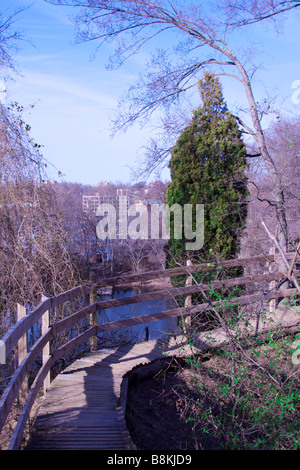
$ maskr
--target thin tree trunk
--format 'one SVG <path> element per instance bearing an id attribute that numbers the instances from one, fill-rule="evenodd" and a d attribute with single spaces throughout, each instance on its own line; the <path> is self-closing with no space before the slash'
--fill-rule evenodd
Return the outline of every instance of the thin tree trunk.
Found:
<path id="1" fill-rule="evenodd" d="M 272 199 L 271 204 L 274 205 L 276 213 L 276 217 L 278 224 L 278 242 L 284 253 L 288 251 L 288 229 L 286 217 L 284 194 L 280 173 L 278 170 L 274 161 L 270 155 L 267 148 L 264 133 L 259 118 L 256 103 L 254 98 L 250 80 L 247 73 L 244 68 L 233 55 L 232 59 L 242 76 L 245 90 L 250 107 L 250 112 L 253 125 L 255 132 L 253 134 L 261 154 L 273 183 Z M 283 261 L 279 263 L 283 267 L 285 266 Z M 282 270 L 280 266 L 278 270 Z"/>

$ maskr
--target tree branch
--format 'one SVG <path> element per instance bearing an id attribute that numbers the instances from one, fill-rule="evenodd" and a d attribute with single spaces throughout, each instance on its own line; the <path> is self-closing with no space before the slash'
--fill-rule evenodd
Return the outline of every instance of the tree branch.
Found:
<path id="1" fill-rule="evenodd" d="M 277 240 L 276 235 L 277 234 L 273 235 L 272 234 L 261 217 L 261 222 L 267 234 L 271 240 L 278 249 L 282 257 L 284 262 L 287 266 L 288 272 L 287 276 L 290 281 L 293 282 L 297 290 L 300 292 L 300 286 L 294 273 L 292 272 L 293 268 L 293 263 L 295 263 L 295 260 L 290 266 L 286 257 L 280 245 Z M 299 242 L 296 252 L 295 257 L 297 255 L 300 244 Z"/>

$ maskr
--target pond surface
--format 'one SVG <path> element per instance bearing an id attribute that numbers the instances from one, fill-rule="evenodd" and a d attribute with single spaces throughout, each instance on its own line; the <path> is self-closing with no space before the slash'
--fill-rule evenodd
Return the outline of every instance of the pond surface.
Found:
<path id="1" fill-rule="evenodd" d="M 173 299 L 157 299 L 154 300 L 117 307 L 98 312 L 98 323 L 105 323 L 109 321 L 114 321 L 156 313 L 178 307 Z M 137 341 L 141 341 L 145 340 L 147 335 L 149 340 L 157 339 L 176 329 L 177 325 L 177 318 L 172 318 L 168 319 L 160 320 L 117 330 L 119 335 L 130 337 Z M 139 292 L 132 289 L 122 290 L 117 288 L 112 295 L 103 295 L 99 296 L 99 300 L 107 300 L 125 297 L 129 297 L 141 293 L 146 293 L 145 290 Z"/>
<path id="2" fill-rule="evenodd" d="M 171 318 L 142 324 L 98 334 L 99 339 L 108 339 L 108 343 L 115 343 L 116 340 L 134 341 L 139 342 L 146 339 L 151 340 L 158 339 L 175 330 L 177 326 L 177 318 Z M 178 307 L 174 299 L 156 299 L 124 306 L 115 307 L 97 312 L 97 320 L 98 324 L 113 321 L 122 320 L 156 313 Z M 151 291 L 148 289 L 135 290 L 133 289 L 114 289 L 113 293 L 108 295 L 98 295 L 97 301 L 116 299 L 145 293 Z M 28 331 L 28 347 L 31 347 L 41 335 L 41 319 Z M 77 336 L 78 332 L 76 328 L 71 328 L 68 334 L 69 340 Z M 84 329 L 89 327 L 89 318 L 81 322 Z M 88 305 L 83 298 L 82 305 Z M 27 314 L 30 314 L 30 309 L 28 308 Z"/>

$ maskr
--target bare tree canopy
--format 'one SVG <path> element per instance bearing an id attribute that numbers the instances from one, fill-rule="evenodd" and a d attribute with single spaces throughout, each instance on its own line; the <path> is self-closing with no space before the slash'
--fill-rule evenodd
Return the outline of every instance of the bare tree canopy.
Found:
<path id="1" fill-rule="evenodd" d="M 75 269 L 70 256 L 66 249 L 65 232 L 51 185 L 46 184 L 45 162 L 39 151 L 39 147 L 29 136 L 29 128 L 20 117 L 20 107 L 15 113 L 15 104 L 13 111 L 0 104 L 0 290 L 1 294 L 0 311 L 10 310 L 14 312 L 16 301 L 23 304 L 39 302 L 42 292 L 53 294 L 64 291 L 76 283 Z"/>
<path id="2" fill-rule="evenodd" d="M 14 53 L 18 50 L 18 42 L 22 39 L 22 35 L 20 31 L 16 31 L 14 27 L 14 23 L 16 19 L 17 15 L 29 7 L 25 7 L 18 10 L 11 14 L 6 14 L 7 12 L 0 11 L 0 69 L 4 67 L 6 71 L 9 69 L 16 71 L 16 67 L 15 62 L 13 58 Z"/>
<path id="3" fill-rule="evenodd" d="M 228 17 L 228 22 L 233 26 L 243 26 L 251 24 L 270 19 L 276 19 L 278 15 L 300 7 L 300 2 L 296 0 L 277 1 L 271 0 L 263 0 L 259 1 L 255 0 L 223 0 L 223 5 Z"/>
<path id="4" fill-rule="evenodd" d="M 147 46 L 148 42 L 159 37 L 161 44 L 167 44 L 164 49 L 160 48 L 148 63 L 144 74 L 139 78 L 138 83 L 131 87 L 125 100 L 121 103 L 115 125 L 116 129 L 122 129 L 139 119 L 148 120 L 156 110 L 163 108 L 167 114 L 175 103 L 199 82 L 205 68 L 218 75 L 225 75 L 233 78 L 243 87 L 248 104 L 246 112 L 247 122 L 239 116 L 239 121 L 243 131 L 252 137 L 256 145 L 256 153 L 261 155 L 265 167 L 272 180 L 273 188 L 270 201 L 274 208 L 278 226 L 278 236 L 282 247 L 286 251 L 288 244 L 288 230 L 285 212 L 284 187 L 280 171 L 268 148 L 261 121 L 269 109 L 258 102 L 253 91 L 253 66 L 230 35 L 232 29 L 223 12 L 224 2 L 189 2 L 161 0 L 46 0 L 57 5 L 67 5 L 80 9 L 76 19 L 78 38 L 83 41 L 95 41 L 99 47 L 107 42 L 114 42 L 116 46 L 111 61 L 113 66 L 122 64 L 125 60 Z M 275 2 L 265 1 L 231 2 L 227 1 L 227 13 L 236 6 L 233 13 L 238 14 L 242 8 L 262 19 L 269 14 L 276 14 L 296 7 L 299 2 Z M 160 160 L 158 155 L 154 153 L 156 162 Z"/>

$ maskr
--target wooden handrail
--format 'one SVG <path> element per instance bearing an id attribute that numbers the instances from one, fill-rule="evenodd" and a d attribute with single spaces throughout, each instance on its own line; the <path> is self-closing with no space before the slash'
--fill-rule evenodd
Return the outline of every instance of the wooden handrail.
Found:
<path id="1" fill-rule="evenodd" d="M 23 382 L 29 371 L 31 366 L 36 358 L 42 351 L 44 347 L 51 339 L 51 329 L 46 334 L 40 337 L 29 351 L 14 373 L 8 385 L 4 391 L 1 397 L 0 404 L 0 430 L 1 430 L 5 422 L 12 405 L 18 394 L 20 388 Z"/>
<path id="2" fill-rule="evenodd" d="M 201 271 L 208 272 L 214 270 L 219 267 L 230 268 L 249 265 L 257 263 L 264 263 L 276 261 L 280 259 L 280 255 L 276 254 L 275 255 L 271 254 L 271 255 L 258 256 L 250 258 L 240 258 L 215 262 L 209 262 L 182 267 L 171 268 L 163 270 L 145 272 L 137 274 L 131 274 L 107 278 L 97 282 L 97 287 L 116 286 L 134 282 L 140 282 L 160 278 L 177 276 L 186 274 L 189 272 L 194 272 Z M 287 259 L 292 259 L 294 255 L 293 251 L 292 253 L 286 253 Z"/>
<path id="3" fill-rule="evenodd" d="M 113 322 L 108 322 L 97 326 L 97 332 L 99 333 L 142 324 L 164 319 L 191 314 L 199 313 L 210 308 L 210 305 L 215 306 L 222 304 L 222 301 L 212 301 L 211 304 L 205 303 L 194 305 L 190 307 L 183 307 L 169 310 L 152 314 L 129 318 L 129 319 L 118 320 Z M 229 306 L 238 304 L 243 305 L 259 301 L 262 299 L 267 300 L 284 296 L 291 296 L 298 293 L 297 289 L 286 289 L 281 291 L 276 291 L 266 294 L 261 293 L 242 296 L 240 297 L 235 297 L 229 300 L 226 305 Z"/>
<path id="4" fill-rule="evenodd" d="M 79 310 L 61 320 L 58 321 L 52 325 L 51 324 L 52 333 L 52 337 L 55 338 L 56 334 L 64 329 L 85 318 L 90 314 L 96 311 L 97 304 L 95 303 L 91 305 L 90 305 Z"/>
<path id="5" fill-rule="evenodd" d="M 54 360 L 54 362 L 58 360 L 73 349 L 77 348 L 82 343 L 87 341 L 90 337 L 96 335 L 97 333 L 97 326 L 93 326 L 87 330 L 63 345 L 53 352 L 52 356 Z"/>
<path id="6" fill-rule="evenodd" d="M 204 303 L 188 308 L 184 307 L 156 313 L 113 322 L 110 322 L 92 327 L 68 342 L 56 350 L 39 372 L 30 391 L 14 432 L 8 449 L 13 450 L 19 447 L 29 414 L 35 399 L 44 379 L 55 362 L 68 352 L 77 347 L 82 343 L 87 341 L 91 336 L 116 329 L 138 325 L 168 318 L 172 318 L 184 315 L 187 313 L 192 314 L 199 313 L 210 307 L 209 303 Z M 5 405 L 0 404 L 0 429 L 5 421 L 18 390 L 16 382 L 20 383 L 29 365 L 33 360 L 33 355 L 31 350 L 25 365 L 25 358 L 21 365 L 22 373 L 17 370 L 15 374 L 16 380 L 5 390 L 9 389 L 4 398 Z M 229 301 L 228 305 L 239 303 L 242 305 L 261 300 L 263 293 L 233 298 Z M 264 299 L 266 300 L 283 296 L 290 296 L 297 293 L 297 289 L 289 289 L 270 293 L 264 295 Z M 34 356 L 44 347 L 45 341 L 50 339 L 46 336 L 53 332 L 50 329 L 49 332 L 37 341 Z M 216 306 L 223 302 L 213 300 L 212 305 Z M 5 411 L 5 413 L 2 412 L 2 406 Z"/>
<path id="7" fill-rule="evenodd" d="M 264 281 L 268 282 L 277 279 L 286 278 L 286 273 L 279 272 L 214 281 L 208 284 L 190 285 L 178 288 L 172 287 L 153 292 L 146 293 L 123 298 L 95 302 L 50 325 L 27 353 L 13 375 L 0 400 L 0 431 L 3 426 L 22 385 L 38 355 L 45 351 L 45 347 L 62 331 L 66 328 L 85 318 L 91 318 L 90 327 L 85 331 L 51 352 L 48 346 L 43 363 L 30 389 L 13 435 L 9 448 L 17 448 L 20 444 L 27 420 L 36 396 L 54 364 L 63 356 L 83 343 L 103 332 L 172 317 L 202 312 L 212 304 L 204 303 L 188 307 L 176 308 L 162 312 L 96 325 L 91 319 L 95 319 L 96 311 L 158 299 L 163 299 L 181 296 L 185 296 L 210 289 L 217 289 L 239 285 L 246 285 Z M 277 259 L 277 255 L 268 255 L 249 258 L 222 261 L 218 263 L 203 263 L 195 265 L 130 275 L 118 276 L 102 280 L 98 282 L 90 282 L 55 296 L 45 299 L 29 314 L 24 317 L 11 328 L 2 339 L 5 345 L 6 359 L 20 339 L 37 322 L 50 310 L 67 302 L 71 302 L 76 298 L 92 295 L 96 288 L 108 286 L 117 286 L 134 282 L 140 282 L 158 278 L 178 276 L 201 271 L 205 272 L 213 270 L 221 266 L 227 268 L 259 263 L 273 262 Z M 268 300 L 297 294 L 296 288 L 287 290 L 273 291 L 266 294 L 259 293 L 237 297 L 230 300 L 230 304 L 237 303 L 243 305 L 264 299 Z M 287 253 L 287 259 L 294 259 L 294 253 Z M 221 301 L 213 301 L 212 305 L 219 305 Z M 296 275 L 300 275 L 300 271 L 293 271 Z"/>
<path id="8" fill-rule="evenodd" d="M 282 279 L 286 277 L 286 273 L 279 272 L 277 273 L 270 273 L 263 275 L 251 276 L 213 281 L 209 284 L 206 284 L 187 286 L 176 288 L 168 288 L 158 291 L 121 298 L 97 302 L 97 310 L 103 310 L 131 304 L 161 299 L 173 298 L 181 295 L 186 296 L 195 293 L 212 289 L 219 289 L 227 287 L 246 285 L 264 281 L 271 281 L 275 279 Z M 300 271 L 296 271 L 295 274 L 300 276 Z"/>
<path id="9" fill-rule="evenodd" d="M 24 406 L 19 417 L 17 424 L 9 444 L 8 450 L 15 450 L 19 449 L 28 418 L 29 418 L 31 410 L 37 395 L 47 375 L 55 363 L 51 355 L 48 360 L 42 367 L 39 371 L 34 381 L 30 390 Z"/>
<path id="10" fill-rule="evenodd" d="M 235 267 L 247 264 L 267 262 L 271 262 L 275 260 L 276 255 L 267 255 L 250 258 L 243 258 L 231 260 L 226 260 L 219 263 L 204 263 L 191 266 L 168 269 L 131 275 L 127 275 L 119 276 L 102 280 L 96 283 L 90 282 L 65 292 L 49 298 L 40 303 L 32 312 L 17 323 L 6 333 L 2 340 L 5 344 L 6 356 L 8 356 L 18 341 L 42 316 L 46 311 L 68 301 L 72 301 L 77 297 L 87 295 L 96 287 L 115 286 L 129 283 L 142 281 L 164 277 L 171 277 L 186 274 L 189 272 L 196 272 L 200 270 L 207 271 L 214 270 L 217 266 L 230 267 Z M 287 253 L 287 259 L 292 259 L 295 253 Z"/>
<path id="11" fill-rule="evenodd" d="M 20 338 L 34 325 L 51 306 L 51 298 L 50 298 L 38 304 L 40 305 L 28 315 L 24 317 L 11 328 L 7 332 L 1 340 L 5 343 L 6 357 L 8 357 L 10 353 L 17 343 Z"/>

